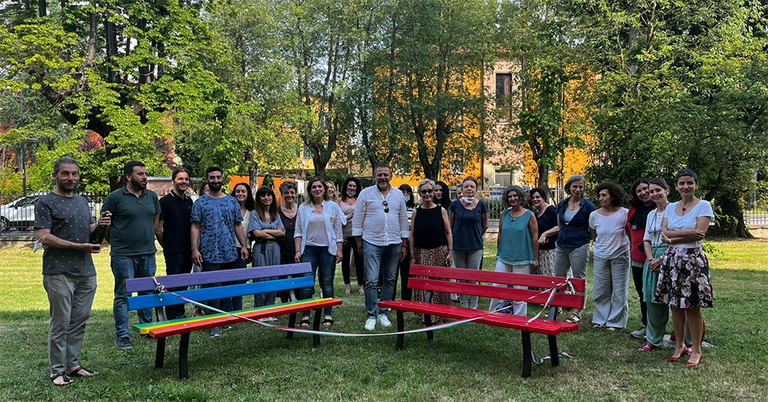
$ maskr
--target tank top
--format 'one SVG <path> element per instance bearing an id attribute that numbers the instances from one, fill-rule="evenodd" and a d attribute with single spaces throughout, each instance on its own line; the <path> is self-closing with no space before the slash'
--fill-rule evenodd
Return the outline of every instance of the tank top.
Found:
<path id="1" fill-rule="evenodd" d="M 414 228 L 414 246 L 423 249 L 433 249 L 438 247 L 448 245 L 445 233 L 445 223 L 442 214 L 442 207 L 438 206 L 430 209 L 426 209 L 418 207 L 415 221 L 413 222 Z"/>
<path id="2" fill-rule="evenodd" d="M 355 211 L 356 204 L 350 205 L 345 202 L 339 200 L 339 205 L 343 214 L 346 216 Z M 348 219 L 347 224 L 342 226 L 342 232 L 344 237 L 352 236 L 352 219 Z"/>

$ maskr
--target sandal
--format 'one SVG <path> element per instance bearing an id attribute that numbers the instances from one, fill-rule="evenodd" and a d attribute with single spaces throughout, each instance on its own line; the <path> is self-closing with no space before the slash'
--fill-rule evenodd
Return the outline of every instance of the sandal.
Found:
<path id="1" fill-rule="evenodd" d="M 65 386 L 70 385 L 74 381 L 64 373 L 59 373 L 49 378 L 54 386 Z M 56 383 L 56 380 L 61 377 L 64 381 L 63 383 Z"/>
<path id="2" fill-rule="evenodd" d="M 98 374 L 98 373 L 87 369 L 81 366 L 78 366 L 70 372 L 65 375 L 67 375 L 71 377 L 92 377 Z"/>
<path id="3" fill-rule="evenodd" d="M 334 324 L 334 320 L 331 318 L 326 318 L 322 321 L 322 325 L 325 327 L 329 327 L 333 325 Z"/>
<path id="4" fill-rule="evenodd" d="M 577 323 L 580 321 L 581 317 L 581 311 L 576 311 L 565 321 L 573 323 Z"/>
<path id="5" fill-rule="evenodd" d="M 643 352 L 656 350 L 661 348 L 656 346 L 649 342 L 648 341 L 645 345 L 639 348 L 638 347 L 638 351 L 643 351 Z"/>
<path id="6" fill-rule="evenodd" d="M 599 324 L 593 324 L 592 328 L 595 329 L 602 329 L 603 327 L 603 325 Z"/>
<path id="7" fill-rule="evenodd" d="M 310 324 L 310 319 L 307 317 L 303 317 L 300 322 L 300 326 L 303 328 L 309 328 Z"/>

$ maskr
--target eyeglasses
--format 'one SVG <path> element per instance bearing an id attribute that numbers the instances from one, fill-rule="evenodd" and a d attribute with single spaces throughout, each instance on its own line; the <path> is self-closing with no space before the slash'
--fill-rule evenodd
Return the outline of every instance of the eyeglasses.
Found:
<path id="1" fill-rule="evenodd" d="M 424 189 L 420 191 L 422 195 L 423 194 L 431 194 L 433 193 L 433 189 Z"/>
<path id="2" fill-rule="evenodd" d="M 383 200 L 384 212 L 387 213 L 389 212 L 388 202 L 385 200 Z"/>

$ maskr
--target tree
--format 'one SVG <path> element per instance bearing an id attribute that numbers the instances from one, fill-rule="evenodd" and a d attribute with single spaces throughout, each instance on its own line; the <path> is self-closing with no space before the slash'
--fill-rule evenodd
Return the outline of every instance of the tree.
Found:
<path id="1" fill-rule="evenodd" d="M 46 17 L 33 18 L 12 26 L 0 26 L 0 87 L 8 87 L 17 92 L 25 89 L 39 93 L 67 122 L 75 127 L 94 131 L 105 140 L 105 147 L 88 151 L 89 156 L 98 160 L 86 174 L 86 180 L 95 184 L 108 178 L 108 187 L 117 188 L 121 164 L 130 159 L 143 159 L 152 174 L 163 171 L 162 159 L 156 150 L 155 139 L 171 137 L 172 131 L 171 110 L 175 119 L 211 127 L 227 120 L 230 97 L 227 90 L 204 65 L 217 58 L 221 50 L 212 39 L 209 27 L 199 19 L 199 6 L 193 2 L 135 0 L 126 2 L 80 3 L 61 2 L 59 8 L 50 8 Z"/>
<path id="2" fill-rule="evenodd" d="M 486 106 L 487 100 L 482 84 L 484 72 L 493 56 L 491 44 L 494 28 L 495 5 L 482 1 L 469 1 L 428 0 L 395 2 L 388 11 L 389 20 L 384 27 L 384 45 L 372 59 L 372 64 L 368 71 L 374 92 L 373 114 L 378 138 L 364 145 L 374 154 L 378 149 L 395 150 L 395 165 L 405 171 L 420 170 L 426 178 L 437 179 L 447 166 L 464 167 L 468 161 L 482 152 L 482 135 L 489 130 L 490 114 Z"/>
<path id="3" fill-rule="evenodd" d="M 497 103 L 502 102 L 516 112 L 512 113 L 514 125 L 520 133 L 512 137 L 512 144 L 525 144 L 530 151 L 531 158 L 537 165 L 536 185 L 542 188 L 549 188 L 549 171 L 556 168 L 558 158 L 562 158 L 567 148 L 583 146 L 584 142 L 581 137 L 579 127 L 583 126 L 587 113 L 579 113 L 578 109 L 585 107 L 591 73 L 580 58 L 574 44 L 576 30 L 572 20 L 564 13 L 560 3 L 547 0 L 502 3 L 500 15 L 500 54 L 518 66 L 518 73 L 514 75 L 512 84 L 515 88 L 506 98 L 497 94 Z"/>
<path id="4" fill-rule="evenodd" d="M 758 2 L 739 2 L 717 1 L 691 5 L 667 1 L 625 3 L 585 0 L 571 2 L 573 18 L 578 18 L 585 34 L 582 44 L 603 76 L 597 87 L 596 141 L 593 151 L 596 161 L 591 173 L 597 180 L 613 180 L 627 184 L 641 176 L 660 176 L 670 179 L 681 167 L 690 167 L 700 173 L 703 197 L 714 202 L 719 210 L 716 223 L 725 234 L 743 237 L 750 236 L 744 224 L 743 209 L 756 170 L 765 164 L 768 139 L 766 106 L 768 102 L 768 64 L 766 60 L 766 16 L 764 6 Z"/>

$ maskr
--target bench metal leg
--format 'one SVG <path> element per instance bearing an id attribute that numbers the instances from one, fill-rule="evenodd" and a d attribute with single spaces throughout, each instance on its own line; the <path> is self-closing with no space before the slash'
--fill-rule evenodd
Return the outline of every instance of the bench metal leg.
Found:
<path id="1" fill-rule="evenodd" d="M 555 367 L 559 365 L 559 353 L 557 345 L 556 336 L 550 335 L 548 335 L 550 353 L 551 363 L 552 367 Z"/>
<path id="2" fill-rule="evenodd" d="M 401 309 L 396 311 L 397 321 L 397 331 L 400 332 L 404 331 L 404 313 Z M 404 342 L 404 334 L 398 334 L 396 344 L 396 350 L 402 350 Z"/>
<path id="3" fill-rule="evenodd" d="M 160 369 L 158 368 L 163 368 L 164 364 L 165 348 L 166 342 L 166 338 L 158 338 L 157 341 L 155 368 Z"/>
<path id="4" fill-rule="evenodd" d="M 290 328 L 295 328 L 297 313 L 291 313 L 289 317 L 289 321 L 288 326 Z M 294 334 L 294 332 L 290 331 L 286 331 L 286 338 L 288 339 L 292 339 Z"/>
<path id="5" fill-rule="evenodd" d="M 179 375 L 180 379 L 189 379 L 188 368 L 188 354 L 190 333 L 185 333 L 181 335 L 181 339 L 179 349 Z"/>
<path id="6" fill-rule="evenodd" d="M 315 310 L 314 322 L 313 323 L 313 328 L 316 332 L 320 330 L 320 325 L 321 319 L 320 319 L 323 313 L 323 310 L 324 309 L 320 308 Z M 320 336 L 318 335 L 313 335 L 313 346 L 315 347 L 319 347 L 320 345 Z"/>
<path id="7" fill-rule="evenodd" d="M 426 314 L 424 315 L 425 325 L 427 327 L 431 327 L 433 324 L 431 315 Z M 433 331 L 428 331 L 426 332 L 428 341 L 432 341 L 434 337 Z"/>
<path id="8" fill-rule="evenodd" d="M 527 378 L 531 377 L 531 367 L 532 363 L 531 358 L 531 343 L 530 332 L 521 331 L 522 335 L 522 341 L 523 369 L 523 378 Z"/>

